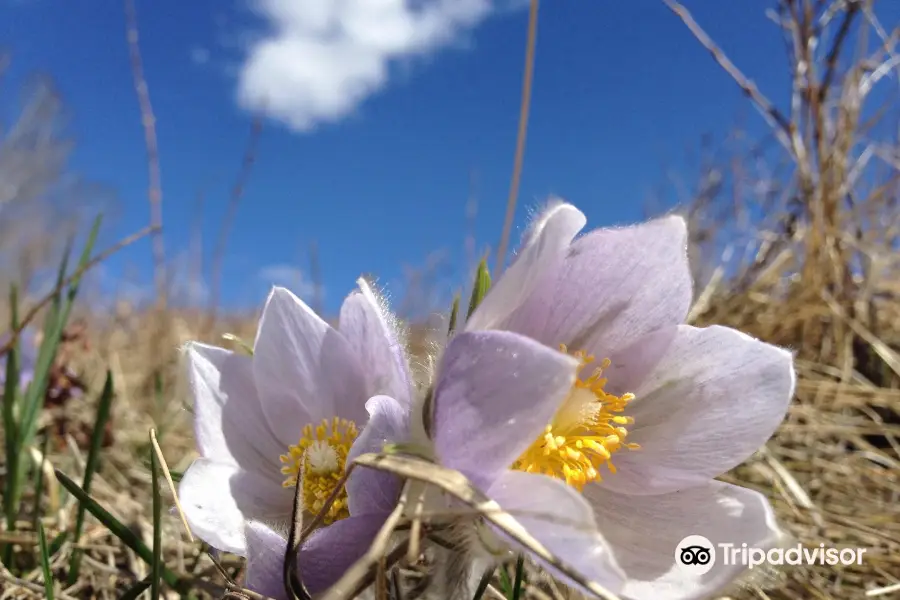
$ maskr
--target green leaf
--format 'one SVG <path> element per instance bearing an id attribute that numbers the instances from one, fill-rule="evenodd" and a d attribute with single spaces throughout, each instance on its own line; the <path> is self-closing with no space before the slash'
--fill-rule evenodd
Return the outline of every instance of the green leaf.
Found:
<path id="1" fill-rule="evenodd" d="M 121 596 L 120 600 L 135 600 L 145 591 L 150 587 L 151 577 L 153 576 L 149 576 L 143 580 L 137 582 L 133 585 Z"/>
<path id="2" fill-rule="evenodd" d="M 48 381 L 48 375 L 55 357 L 63 330 L 68 321 L 81 278 L 81 273 L 86 269 L 98 232 L 101 220 L 99 215 L 95 220 L 76 268 L 77 275 L 69 286 L 64 304 L 61 296 L 69 255 L 68 248 L 64 256 L 57 277 L 57 291 L 45 322 L 44 339 L 38 352 L 33 381 L 27 392 L 20 430 L 19 444 L 20 448 L 27 448 L 33 440 L 36 433 L 37 421 L 40 412 L 43 408 Z M 22 475 L 20 471 L 13 501 L 18 503 Z"/>
<path id="3" fill-rule="evenodd" d="M 59 551 L 62 547 L 65 542 L 68 538 L 68 532 L 62 531 L 50 542 L 49 547 L 49 552 L 50 556 L 55 556 Z"/>
<path id="4" fill-rule="evenodd" d="M 136 534 L 123 524 L 91 497 L 73 481 L 57 469 L 55 473 L 58 480 L 85 508 L 138 556 L 150 566 L 153 561 L 153 553 Z M 188 582 L 181 579 L 173 572 L 162 565 L 161 570 L 161 577 L 169 586 L 182 593 L 186 593 Z"/>
<path id="5" fill-rule="evenodd" d="M 54 588 L 50 565 L 50 559 L 46 537 L 44 527 L 40 520 L 38 520 L 38 526 L 39 546 L 41 557 L 41 561 L 43 577 L 45 592 L 47 600 L 54 600 Z"/>
<path id="6" fill-rule="evenodd" d="M 458 317 L 460 301 L 460 295 L 457 293 L 454 297 L 451 310 L 449 322 L 448 335 L 452 335 L 456 328 Z"/>
<path id="7" fill-rule="evenodd" d="M 7 469 L 4 498 L 4 510 L 8 531 L 14 531 L 19 504 L 13 500 L 20 462 L 20 455 L 18 441 L 18 427 L 16 421 L 16 409 L 18 394 L 19 366 L 19 345 L 17 340 L 11 347 L 6 358 L 5 380 L 2 411 L 5 446 L 5 462 Z M 10 289 L 11 331 L 16 331 L 19 325 L 18 312 L 18 298 L 17 289 L 14 284 Z M 4 564 L 10 564 L 11 556 L 4 555 Z M 11 551 L 12 545 L 8 545 L 7 554 Z"/>
<path id="8" fill-rule="evenodd" d="M 71 250 L 71 243 L 67 245 L 58 273 L 54 296 L 46 316 L 44 330 L 44 338 L 38 353 L 31 385 L 28 386 L 23 403 L 21 420 L 19 421 L 16 441 L 17 449 L 21 449 L 12 486 L 7 501 L 13 506 L 19 505 L 24 484 L 25 471 L 24 464 L 25 450 L 30 446 L 37 432 L 38 417 L 44 406 L 46 392 L 49 380 L 49 373 L 56 355 L 61 336 L 71 312 L 83 271 L 86 270 L 98 232 L 101 220 L 99 215 L 95 220 L 76 269 L 76 274 L 69 286 L 65 301 L 62 300 L 62 290 L 66 277 L 68 262 Z"/>
<path id="9" fill-rule="evenodd" d="M 512 583 L 511 581 L 505 565 L 500 567 L 500 584 L 501 590 L 505 597 L 509 600 L 512 596 Z"/>
<path id="10" fill-rule="evenodd" d="M 114 385 L 111 371 L 107 370 L 106 378 L 100 398 L 86 463 L 82 487 L 86 495 L 90 493 L 92 478 L 98 467 L 100 453 L 106 425 L 109 417 L 112 400 L 114 396 Z M 74 585 L 79 576 L 82 552 L 80 548 L 74 548 L 70 560 L 68 580 L 69 585 Z M 75 531 L 73 540 L 76 545 L 80 540 L 83 529 L 85 513 L 85 505 L 80 503 L 76 515 Z"/>
<path id="11" fill-rule="evenodd" d="M 151 600 L 158 600 L 160 592 L 161 556 L 162 548 L 162 540 L 161 535 L 162 531 L 161 522 L 162 501 L 160 495 L 159 472 L 159 467 L 157 455 L 152 447 L 150 454 L 151 464 L 152 495 L 153 517 L 153 545 L 151 569 Z M 151 446 L 153 433 L 151 430 Z"/>
<path id="12" fill-rule="evenodd" d="M 477 269 L 467 315 L 467 319 L 470 318 L 478 306 L 487 294 L 491 285 L 491 279 L 486 259 L 482 259 Z"/>

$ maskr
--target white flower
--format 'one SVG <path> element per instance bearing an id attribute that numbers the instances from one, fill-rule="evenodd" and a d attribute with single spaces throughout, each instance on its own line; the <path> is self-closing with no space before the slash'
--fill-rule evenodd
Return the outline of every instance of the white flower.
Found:
<path id="1" fill-rule="evenodd" d="M 360 289 L 343 302 L 338 329 L 332 328 L 287 289 L 273 288 L 261 318 L 252 356 L 194 342 L 186 347 L 187 368 L 194 399 L 196 441 L 201 457 L 190 466 L 180 483 L 179 496 L 193 533 L 215 548 L 246 556 L 248 523 L 255 520 L 281 527 L 290 521 L 295 486 L 300 479 L 305 510 L 316 514 L 344 474 L 348 453 L 368 420 L 367 402 L 372 396 L 386 397 L 399 406 L 409 407 L 411 384 L 405 355 L 395 326 L 366 282 L 359 280 Z M 331 529 L 346 537 L 356 516 L 372 513 L 395 501 L 397 483 L 382 473 L 359 469 L 362 479 L 352 476 L 347 489 L 330 508 L 326 522 L 343 524 L 324 528 L 310 541 L 316 552 L 305 561 L 308 572 L 334 565 L 334 554 L 319 549 L 329 545 L 325 533 Z M 356 557 L 347 556 L 345 562 L 350 565 Z"/>
<path id="2" fill-rule="evenodd" d="M 560 505 L 583 521 L 583 531 L 599 530 L 596 548 L 609 548 L 615 563 L 584 564 L 582 544 L 555 544 L 555 553 L 595 581 L 615 581 L 619 567 L 626 577 L 619 591 L 625 598 L 688 599 L 707 597 L 731 583 L 745 567 L 721 562 L 701 576 L 676 564 L 676 547 L 687 535 L 702 535 L 714 542 L 768 548 L 781 537 L 767 499 L 758 492 L 713 480 L 744 461 L 770 437 L 784 418 L 794 391 L 795 376 L 790 353 L 725 327 L 696 328 L 683 324 L 690 305 L 692 290 L 686 248 L 686 225 L 680 217 L 667 217 L 631 227 L 595 230 L 575 240 L 587 219 L 571 204 L 556 203 L 535 220 L 516 262 L 498 279 L 465 326 L 463 336 L 485 330 L 510 332 L 565 352 L 580 361 L 579 376 L 567 394 L 551 395 L 534 406 L 532 415 L 546 414 L 546 402 L 554 402 L 549 419 L 536 430 L 527 419 L 516 422 L 526 447 L 507 475 L 482 484 L 490 486 L 490 497 L 512 514 L 558 513 Z M 471 444 L 471 432 L 498 408 L 466 402 L 466 396 L 442 398 L 439 386 L 435 395 L 435 449 L 443 463 L 473 477 L 483 470 L 485 444 Z M 537 538 L 545 538 L 562 529 L 532 516 L 521 519 Z M 532 376 L 535 366 L 520 374 L 509 366 L 490 384 L 504 390 L 504 378 Z M 536 482 L 526 474 L 542 474 L 568 484 L 565 499 L 558 488 Z M 451 386 L 447 373 L 437 372 L 438 385 Z M 467 444 L 472 451 L 461 453 L 453 449 Z"/>

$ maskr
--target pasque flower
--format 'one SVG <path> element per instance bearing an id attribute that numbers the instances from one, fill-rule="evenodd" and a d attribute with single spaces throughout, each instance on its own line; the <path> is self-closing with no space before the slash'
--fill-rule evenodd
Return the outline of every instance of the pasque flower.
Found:
<path id="1" fill-rule="evenodd" d="M 765 548 L 777 542 L 779 536 L 770 505 L 760 493 L 713 479 L 744 461 L 770 437 L 784 417 L 794 391 L 795 377 L 790 353 L 725 327 L 697 328 L 683 324 L 693 295 L 686 249 L 686 226 L 682 218 L 671 216 L 628 227 L 595 230 L 575 240 L 587 220 L 577 208 L 562 202 L 554 204 L 534 220 L 515 263 L 498 279 L 458 336 L 491 335 L 522 336 L 541 346 L 549 365 L 560 365 L 563 357 L 578 362 L 578 375 L 567 389 L 536 395 L 527 415 L 518 413 L 505 390 L 516 381 L 528 381 L 536 371 L 553 369 L 520 359 L 541 353 L 503 353 L 489 347 L 467 353 L 465 360 L 486 363 L 484 380 L 473 381 L 456 373 L 452 341 L 436 389 L 435 445 L 442 462 L 466 473 L 508 512 L 544 510 L 558 515 L 560 505 L 600 533 L 613 561 L 583 559 L 584 549 L 564 544 L 559 556 L 601 584 L 625 574 L 619 593 L 628 598 L 705 598 L 729 584 L 743 567 L 721 563 L 704 575 L 692 574 L 675 563 L 676 546 L 687 535 L 703 535 L 714 543 L 727 542 Z M 455 387 L 479 389 L 478 398 L 493 394 L 493 401 L 464 401 L 471 393 L 455 397 L 440 390 Z M 494 414 L 504 414 L 506 426 L 527 442 L 511 446 Z M 526 518 L 535 535 L 552 538 L 554 525 Z M 499 439 L 505 449 L 522 449 L 515 457 L 498 451 Z M 513 469 L 499 475 L 484 464 Z"/>
<path id="2" fill-rule="evenodd" d="M 632 227 L 596 230 L 576 240 L 587 219 L 573 206 L 558 202 L 534 221 L 517 259 L 499 279 L 461 331 L 450 339 L 440 360 L 433 385 L 432 453 L 437 461 L 466 475 L 477 487 L 520 521 L 539 542 L 585 577 L 626 598 L 681 599 L 708 597 L 731 582 L 741 567 L 721 564 L 702 576 L 680 569 L 675 561 L 677 544 L 688 535 L 765 548 L 779 537 L 769 503 L 758 493 L 713 479 L 746 459 L 769 438 L 785 415 L 795 383 L 791 354 L 724 327 L 697 328 L 683 325 L 692 294 L 686 251 L 686 226 L 681 218 L 668 217 Z M 307 542 L 308 559 L 300 558 L 303 579 L 316 578 L 329 556 L 360 556 L 396 499 L 399 483 L 365 469 L 347 484 L 352 515 L 354 498 L 376 489 L 375 501 L 367 503 L 365 527 L 339 521 Z M 380 394 L 367 402 L 370 420 L 347 460 L 361 452 L 380 451 L 384 443 L 410 440 L 410 425 L 423 416 L 393 397 Z M 257 522 L 247 524 L 248 577 L 260 592 L 282 598 L 280 560 L 285 548 L 284 536 Z M 494 551 L 504 535 L 488 527 L 476 526 L 474 538 Z M 332 582 L 349 564 L 343 562 L 328 572 Z M 344 524 L 343 535 L 324 537 Z"/>
<path id="3" fill-rule="evenodd" d="M 387 398 L 398 407 L 409 407 L 411 382 L 399 335 L 367 282 L 360 280 L 360 289 L 343 301 L 337 330 L 328 324 L 288 290 L 274 287 L 266 303 L 251 356 L 193 342 L 185 350 L 190 385 L 194 397 L 195 435 L 200 457 L 192 463 L 180 483 L 179 497 L 192 531 L 214 548 L 250 557 L 250 584 L 266 585 L 266 572 L 248 545 L 247 530 L 269 532 L 286 528 L 291 516 L 295 486 L 300 484 L 305 511 L 317 514 L 342 477 L 351 448 L 357 442 L 373 408 L 370 397 Z M 324 527 L 315 533 L 300 552 L 309 589 L 324 588 L 365 550 L 367 545 L 351 543 L 378 529 L 384 519 L 382 507 L 395 504 L 399 483 L 388 475 L 360 469 L 348 483 L 347 490 L 329 507 Z"/>
<path id="4" fill-rule="evenodd" d="M 489 496 L 521 495 L 519 504 L 528 503 L 530 512 L 550 513 L 575 526 L 560 529 L 559 522 L 519 517 L 535 537 L 551 550 L 609 589 L 618 587 L 622 579 L 601 536 L 591 524 L 594 517 L 584 500 L 561 482 L 545 476 L 508 470 L 511 463 L 527 449 L 533 436 L 543 429 L 576 381 L 577 360 L 516 333 L 500 331 L 475 331 L 455 335 L 443 352 L 434 389 L 433 449 L 443 464 L 458 469 Z M 257 592 L 284 599 L 280 561 L 286 546 L 285 537 L 258 523 L 248 524 L 248 580 Z M 411 411 L 384 394 L 371 399 L 367 406 L 372 416 L 351 454 L 382 451 L 386 443 L 408 442 L 421 443 L 411 430 Z M 351 531 L 348 522 L 345 537 L 324 537 L 329 530 L 342 526 L 342 521 L 312 537 L 310 549 L 320 556 L 351 554 L 361 556 L 395 504 L 399 481 L 391 485 L 372 482 L 370 487 L 383 491 L 368 518 L 369 530 L 358 527 Z M 312 562 L 300 555 L 300 573 L 309 588 L 308 576 L 317 579 L 324 560 Z M 362 478 L 351 478 L 348 484 L 350 498 L 364 494 L 366 484 Z M 338 577 L 346 566 L 328 571 Z M 362 468 L 356 473 L 377 473 Z"/>

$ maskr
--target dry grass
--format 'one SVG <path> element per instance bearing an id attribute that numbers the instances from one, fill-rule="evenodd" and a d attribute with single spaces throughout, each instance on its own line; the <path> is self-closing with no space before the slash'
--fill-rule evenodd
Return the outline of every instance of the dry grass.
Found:
<path id="1" fill-rule="evenodd" d="M 690 321 L 698 325 L 723 324 L 795 351 L 798 376 L 797 394 L 786 420 L 764 450 L 723 478 L 758 490 L 771 498 L 783 527 L 803 544 L 868 548 L 861 567 L 805 566 L 756 573 L 729 592 L 731 598 L 777 599 L 895 597 L 900 591 L 900 285 L 900 255 L 897 251 L 898 144 L 894 134 L 879 137 L 878 119 L 896 118 L 896 104 L 871 108 L 867 102 L 878 79 L 897 74 L 896 31 L 888 33 L 876 19 L 872 2 L 827 2 L 816 0 L 783 0 L 771 14 L 785 35 L 792 71 L 792 105 L 780 111 L 736 68 L 678 2 L 667 2 L 765 116 L 784 152 L 762 155 L 754 148 L 742 148 L 706 162 L 694 192 L 681 208 L 690 224 L 698 287 Z M 42 422 L 54 433 L 44 468 L 44 493 L 39 505 L 49 537 L 72 526 L 76 502 L 60 490 L 53 467 L 78 480 L 84 468 L 84 448 L 107 367 L 117 383 L 112 416 L 114 441 L 106 450 L 91 494 L 150 545 L 152 541 L 148 430 L 156 427 L 169 469 L 180 473 L 195 456 L 189 409 L 176 349 L 186 341 L 196 339 L 224 345 L 222 333 L 253 339 L 256 315 L 210 316 L 210 310 L 138 309 L 121 302 L 114 315 L 84 313 L 89 343 L 67 358 L 93 393 L 45 411 Z M 80 544 L 87 552 L 79 581 L 59 588 L 58 598 L 113 598 L 150 573 L 148 566 L 91 517 Z M 240 562 L 223 558 L 225 573 L 186 534 L 175 516 L 164 518 L 165 562 L 197 596 L 222 597 L 226 577 L 239 578 Z M 39 565 L 24 561 L 30 570 L 14 577 L 7 568 L 0 569 L 0 599 L 43 595 Z M 30 508 L 35 500 L 27 495 L 17 531 L 0 533 L 0 542 L 15 541 L 26 552 L 38 543 Z M 71 547 L 65 545 L 53 564 L 62 582 Z M 533 598 L 553 597 L 554 591 L 532 589 Z M 426 347 L 415 335 L 413 353 L 423 353 Z"/>

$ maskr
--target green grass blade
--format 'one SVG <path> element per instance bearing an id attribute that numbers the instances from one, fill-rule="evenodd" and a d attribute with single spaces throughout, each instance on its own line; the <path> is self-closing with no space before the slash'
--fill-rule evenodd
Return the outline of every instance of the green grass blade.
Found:
<path id="1" fill-rule="evenodd" d="M 85 508 L 148 565 L 153 563 L 153 553 L 136 534 L 123 524 L 91 497 L 87 494 L 73 481 L 58 469 L 55 472 L 58 480 Z M 182 592 L 186 590 L 186 582 L 181 580 L 175 573 L 162 566 L 161 573 L 162 580 L 177 591 Z"/>
<path id="2" fill-rule="evenodd" d="M 51 310 L 45 318 L 45 331 L 53 321 L 55 317 L 53 315 L 58 314 L 61 304 L 61 292 L 66 276 L 71 255 L 73 242 L 71 236 L 64 247 L 63 256 L 58 271 L 54 289 L 60 292 L 54 294 L 51 305 Z"/>
<path id="3" fill-rule="evenodd" d="M 450 315 L 448 331 L 448 335 L 452 335 L 456 329 L 458 317 L 460 302 L 460 295 L 456 294 L 453 301 Z"/>
<path id="4" fill-rule="evenodd" d="M 41 562 L 43 577 L 45 592 L 47 600 L 54 600 L 54 582 L 52 576 L 50 565 L 50 558 L 45 531 L 43 525 L 39 519 L 38 524 L 39 547 L 41 556 Z"/>
<path id="5" fill-rule="evenodd" d="M 160 495 L 159 472 L 159 463 L 156 452 L 151 448 L 150 456 L 151 460 L 152 497 L 153 517 L 153 545 L 151 569 L 151 600 L 158 600 L 160 591 L 159 585 L 160 579 L 162 540 L 161 516 L 162 506 L 162 501 Z M 151 446 L 153 433 L 151 430 Z"/>
<path id="6" fill-rule="evenodd" d="M 114 391 L 113 379 L 111 371 L 107 370 L 106 378 L 99 402 L 97 413 L 85 466 L 85 470 L 82 488 L 86 494 L 90 494 L 92 478 L 98 467 L 100 453 L 106 425 L 109 417 Z M 74 585 L 79 576 L 82 551 L 74 547 L 70 560 L 68 580 L 69 585 Z M 85 512 L 85 505 L 80 503 L 76 515 L 76 520 L 73 540 L 76 545 L 79 541 L 83 530 Z"/>
<path id="7" fill-rule="evenodd" d="M 491 285 L 491 279 L 486 259 L 482 259 L 478 266 L 476 274 L 466 319 L 470 318 L 478 306 L 487 294 Z"/>
<path id="8" fill-rule="evenodd" d="M 19 430 L 16 420 L 16 410 L 18 394 L 19 366 L 19 345 L 17 341 L 12 346 L 6 357 L 5 380 L 3 398 L 2 413 L 5 447 L 5 462 L 7 470 L 4 494 L 3 507 L 7 525 L 7 531 L 13 531 L 19 507 L 18 502 L 14 501 L 15 489 L 20 462 L 20 455 L 18 442 Z M 18 327 L 18 298 L 17 289 L 14 284 L 10 289 L 11 331 L 15 331 Z M 4 545 L 3 558 L 4 564 L 12 564 L 12 544 Z"/>
<path id="9" fill-rule="evenodd" d="M 54 303 L 48 310 L 43 333 L 43 340 L 38 350 L 32 382 L 25 395 L 20 423 L 20 432 L 19 443 L 25 449 L 33 440 L 36 430 L 38 416 L 43 407 L 49 379 L 48 375 L 54 360 L 64 325 L 61 321 L 58 305 L 59 294 L 56 294 Z"/>
<path id="10" fill-rule="evenodd" d="M 520 554 L 517 559 L 516 565 L 515 578 L 513 586 L 512 600 L 519 600 L 523 589 L 524 573 L 524 555 Z"/>
<path id="11" fill-rule="evenodd" d="M 133 585 L 121 596 L 120 600 L 135 600 L 150 587 L 150 579 L 149 577 L 137 582 Z"/>
<path id="12" fill-rule="evenodd" d="M 501 590 L 505 597 L 509 600 L 512 596 L 512 584 L 505 564 L 500 569 L 500 580 Z"/>
<path id="13" fill-rule="evenodd" d="M 154 385 L 155 414 L 152 416 L 157 430 L 157 440 L 161 440 L 165 434 L 164 419 L 166 407 L 166 398 L 164 392 L 163 376 L 160 370 L 156 370 L 153 377 Z"/>
<path id="14" fill-rule="evenodd" d="M 49 547 L 49 552 L 50 556 L 55 556 L 60 550 L 65 542 L 68 538 L 68 532 L 64 531 L 56 535 L 56 537 L 50 542 Z"/>
<path id="15" fill-rule="evenodd" d="M 79 260 L 76 270 L 77 276 L 73 279 L 69 288 L 69 295 L 70 299 L 74 299 L 81 281 L 81 279 L 89 261 L 95 245 L 102 219 L 102 215 L 98 215 L 95 219 Z"/>
<path id="16" fill-rule="evenodd" d="M 39 350 L 34 372 L 33 380 L 26 394 L 23 409 L 23 415 L 19 426 L 18 447 L 24 450 L 31 444 L 36 433 L 38 417 L 43 408 L 49 379 L 48 375 L 53 363 L 63 331 L 70 315 L 81 277 L 80 275 L 74 278 L 69 287 L 65 303 L 63 303 L 61 287 L 65 280 L 67 267 L 71 249 L 69 244 L 65 253 L 58 272 L 57 283 L 57 290 L 45 322 L 44 339 Z M 97 216 L 76 268 L 76 273 L 81 273 L 86 268 L 98 234 L 101 217 Z M 17 505 L 21 496 L 24 479 L 24 469 L 20 469 L 15 479 L 10 501 Z"/>
<path id="17" fill-rule="evenodd" d="M 43 475 L 49 443 L 50 435 L 44 435 L 41 450 L 41 461 L 37 466 L 34 485 L 33 513 L 33 525 L 36 530 L 41 518 L 41 501 L 43 493 L 43 489 L 44 479 Z"/>

